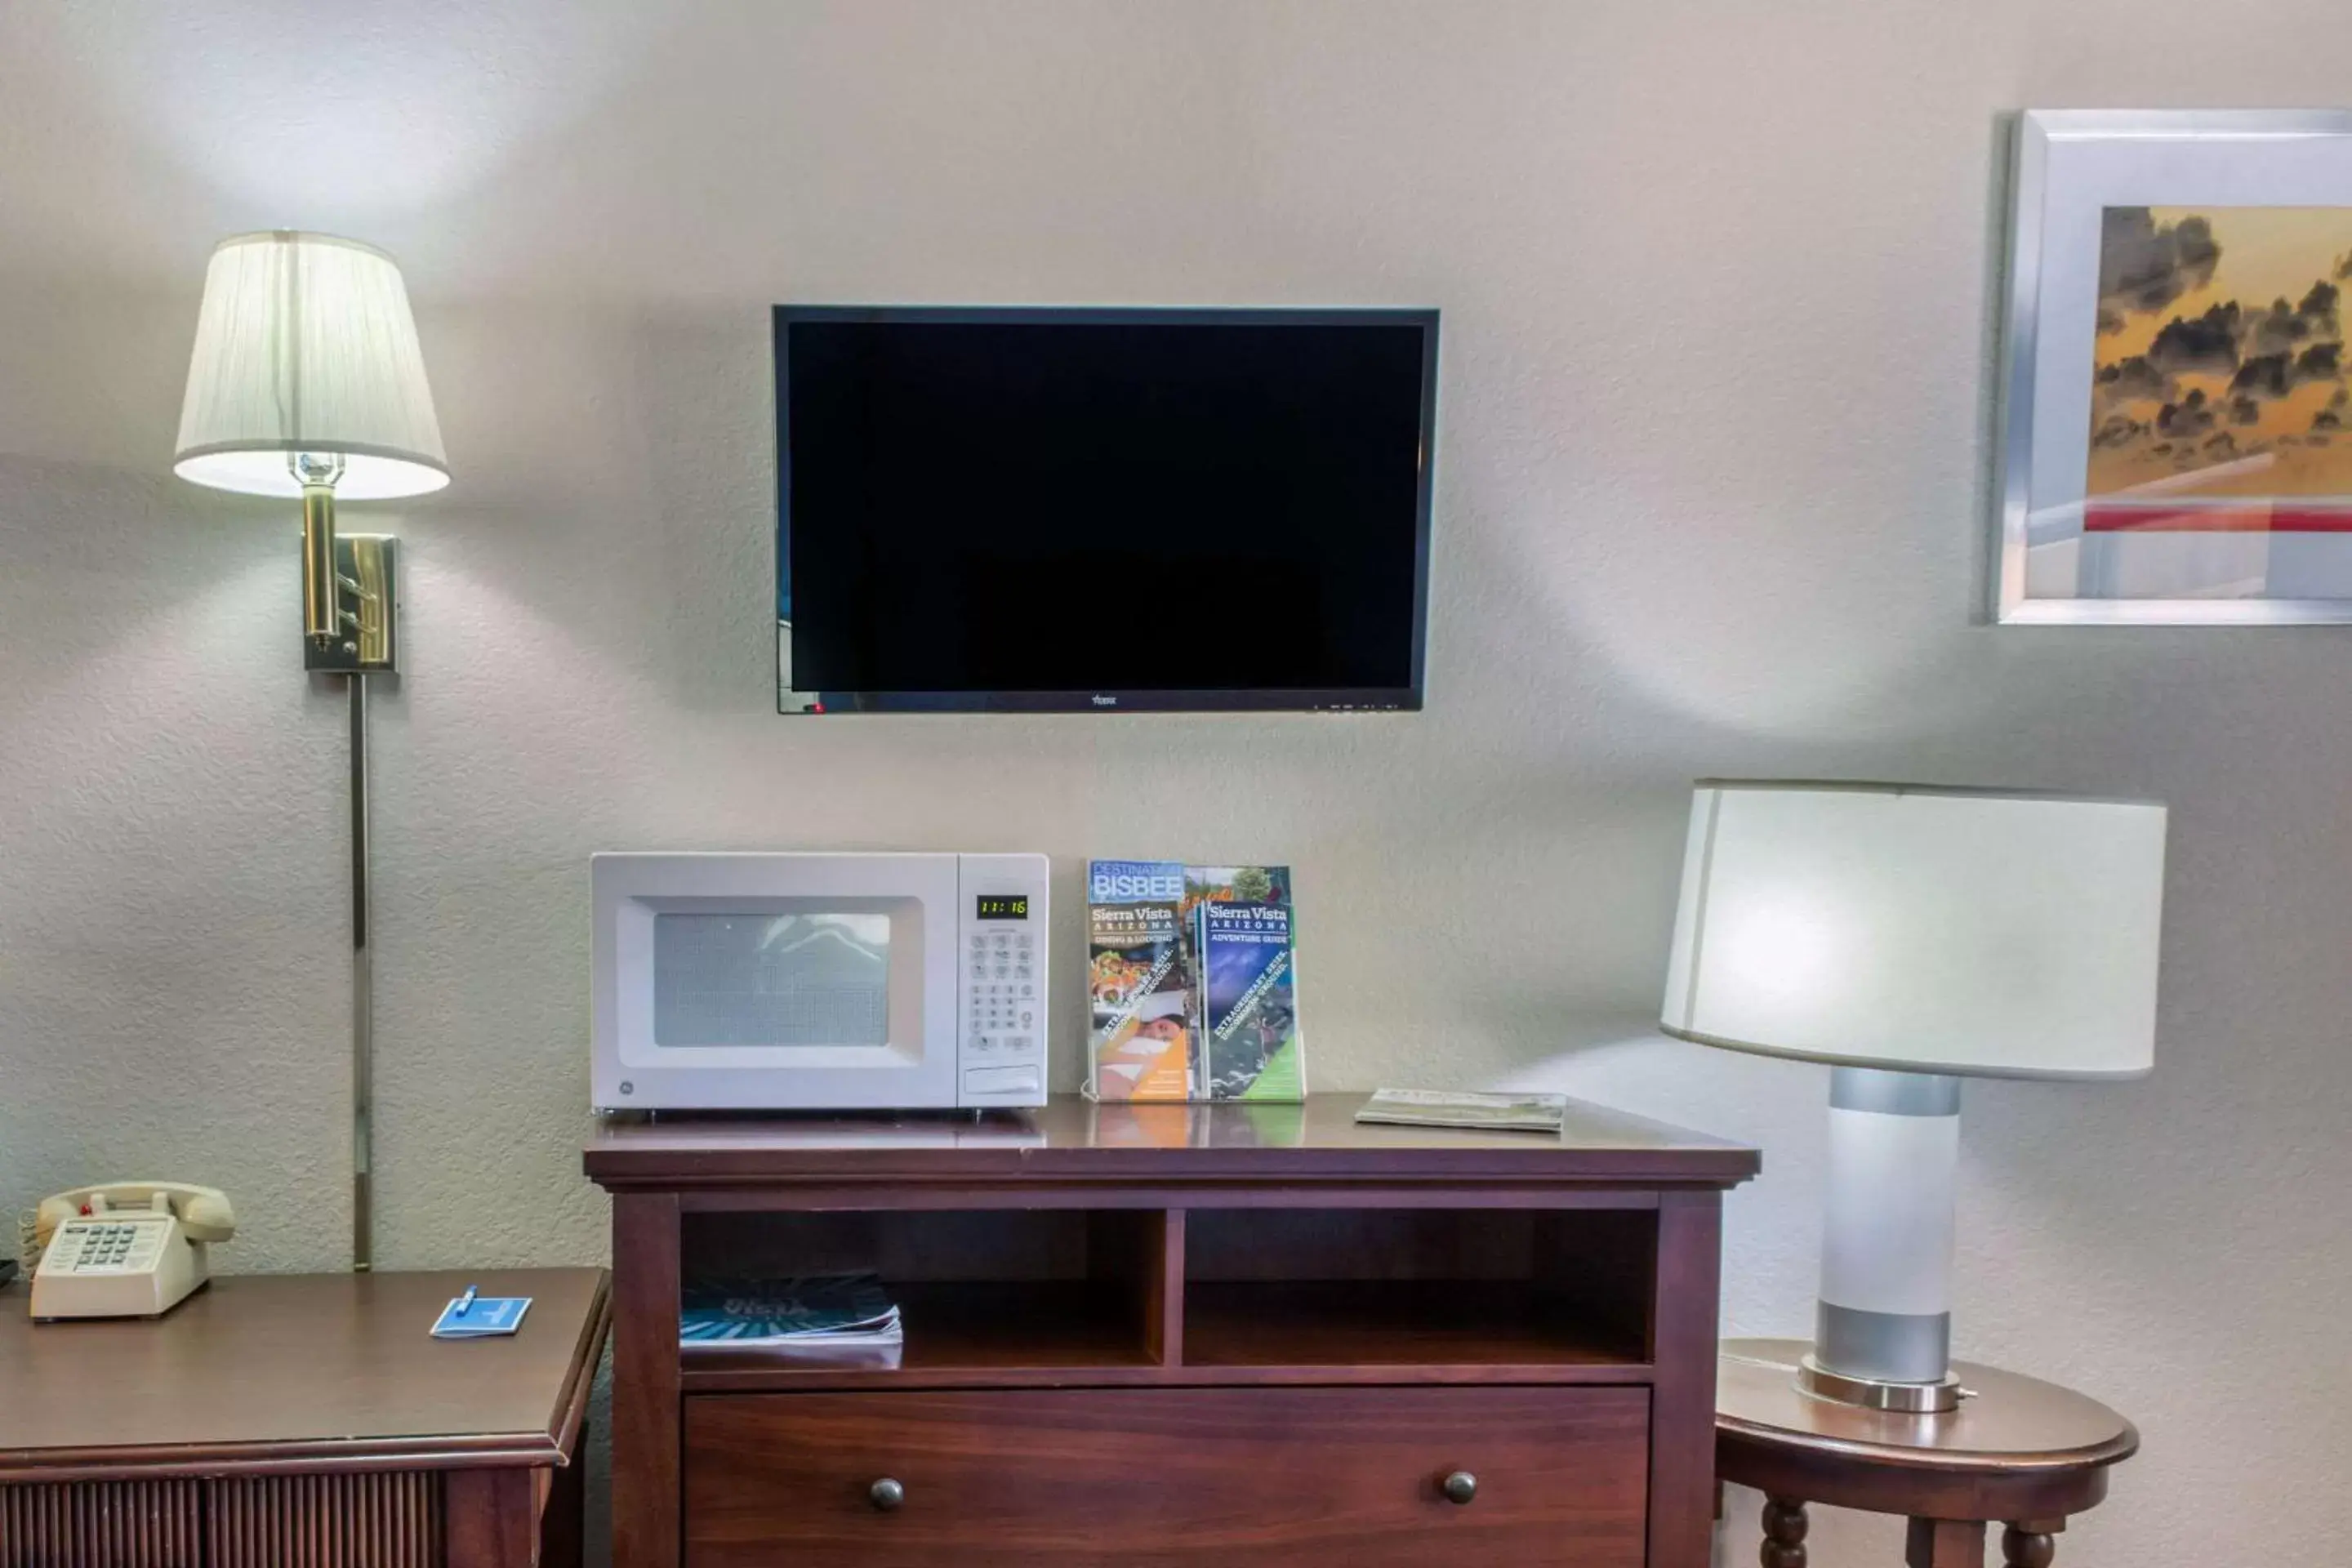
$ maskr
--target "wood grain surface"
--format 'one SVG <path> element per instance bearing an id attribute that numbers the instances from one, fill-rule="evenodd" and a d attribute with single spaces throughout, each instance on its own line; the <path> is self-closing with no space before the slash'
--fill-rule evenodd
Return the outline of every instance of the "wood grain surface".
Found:
<path id="1" fill-rule="evenodd" d="M 205 1547 L 204 1482 L 187 1479 L 144 1481 L 91 1480 L 45 1486 L 0 1486 L 0 1568 L 184 1568 L 202 1561 Z"/>
<path id="2" fill-rule="evenodd" d="M 1653 1388 L 1654 1463 L 1652 1475 L 1650 1561 L 1654 1568 L 1706 1564 L 1712 1552 L 1711 1520 L 1715 1477 L 1709 1455 L 1717 1394 L 1715 1340 L 1718 1331 L 1721 1214 L 1714 1194 L 1670 1194 L 1661 1209 L 1653 1309 L 1653 1336 L 1657 1373 Z"/>
<path id="3" fill-rule="evenodd" d="M 699 1397 L 687 1401 L 686 1562 L 692 1568 L 751 1568 L 788 1561 L 803 1568 L 1075 1568 L 1080 1564 L 1391 1567 L 1475 1562 L 1632 1568 L 1644 1562 L 1647 1397 L 1642 1389 L 1312 1389 L 1269 1391 L 1040 1392 Z M 1457 1469 L 1476 1477 L 1474 1500 L 1449 1502 L 1439 1485 Z M 904 1504 L 883 1512 L 869 1489 L 885 1477 L 902 1485 Z"/>
<path id="4" fill-rule="evenodd" d="M 216 1472 L 233 1467 L 299 1470 L 560 1464 L 582 1412 L 606 1322 L 606 1277 L 599 1268 L 222 1277 L 161 1319 L 31 1322 L 21 1284 L 0 1293 L 0 1481 Z M 467 1342 L 434 1341 L 427 1332 L 444 1304 L 473 1282 L 487 1295 L 530 1295 L 535 1301 L 516 1335 Z"/>
<path id="5" fill-rule="evenodd" d="M 616 1194 L 612 1207 L 614 1300 L 611 1503 L 613 1555 L 616 1568 L 675 1568 L 679 1547 L 681 1225 L 676 1195 L 657 1193 Z"/>
<path id="6" fill-rule="evenodd" d="M 1729 1185 L 1756 1174 L 1759 1159 L 1755 1150 L 1596 1106 L 1573 1103 L 1562 1135 L 1355 1124 L 1364 1095 L 1316 1095 L 1299 1106 L 1221 1105 L 1142 1108 L 1184 1112 L 1181 1134 L 1163 1121 L 1138 1121 L 1133 1109 L 1060 1096 L 1035 1111 L 992 1112 L 981 1121 L 938 1116 L 741 1118 L 605 1123 L 584 1152 L 584 1169 L 610 1189 L 793 1183 L 1155 1182 L 1430 1180 Z"/>
<path id="7" fill-rule="evenodd" d="M 615 1294 L 614 1534 L 615 1568 L 735 1568 L 751 1563 L 1025 1566 L 1345 1563 L 1349 1568 L 1460 1562 L 1705 1568 L 1708 1549 L 1720 1192 L 1757 1172 L 1756 1151 L 1588 1106 L 1572 1110 L 1566 1137 L 1355 1125 L 1358 1095 L 1283 1107 L 1110 1107 L 1061 1099 L 1041 1111 L 966 1121 L 919 1117 L 719 1118 L 605 1126 L 584 1153 L 588 1173 L 613 1192 Z M 678 1346 L 680 1278 L 876 1267 L 905 1310 L 904 1352 L 861 1365 L 759 1347 Z M 1469 1506 L 1446 1500 L 1439 1482 L 1455 1468 L 1482 1478 Z M 876 1510 L 866 1489 L 887 1476 L 908 1488 L 905 1507 Z"/>
<path id="8" fill-rule="evenodd" d="M 205 1568 L 443 1568 L 446 1556 L 445 1479 L 432 1471 L 280 1474 L 222 1479 L 205 1483 Z M 503 1472 L 529 1478 L 530 1471 Z"/>
<path id="9" fill-rule="evenodd" d="M 2118 1462 L 2137 1450 L 2137 1434 L 2129 1421 L 2100 1402 L 2057 1384 L 1975 1363 L 1955 1363 L 1955 1372 L 1971 1395 L 1948 1415 L 1916 1416 L 1874 1412 L 1808 1396 L 1796 1389 L 1792 1373 L 1810 1343 L 1793 1340 L 1734 1340 L 1722 1342 L 1717 1430 L 1766 1436 L 1889 1465 L 1931 1469 L 2051 1469 Z"/>
<path id="10" fill-rule="evenodd" d="M 1971 1395 L 1948 1415 L 1907 1415 L 1869 1411 L 1806 1396 L 1793 1384 L 1794 1365 L 1810 1346 L 1795 1340 L 1735 1340 L 1723 1343 L 1716 1425 L 1717 1470 L 1721 1479 L 1793 1501 L 1821 1503 L 1946 1521 L 1976 1521 L 1979 1557 L 1983 1521 L 2054 1521 L 2031 1533 L 2054 1533 L 2066 1517 L 2095 1506 L 2106 1496 L 2109 1469 L 2137 1451 L 2139 1436 L 2130 1422 L 2096 1400 L 2053 1384 L 1966 1362 L 1953 1367 Z M 1966 1557 L 1967 1545 L 1949 1530 L 1912 1544 L 1937 1565 Z"/>

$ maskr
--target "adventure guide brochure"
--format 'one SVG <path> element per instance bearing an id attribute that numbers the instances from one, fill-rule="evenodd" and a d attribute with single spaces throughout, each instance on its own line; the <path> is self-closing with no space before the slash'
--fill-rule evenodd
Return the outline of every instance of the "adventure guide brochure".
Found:
<path id="1" fill-rule="evenodd" d="M 1209 1099 L 1226 1100 L 1292 1100 L 1304 1099 L 1302 1055 L 1297 1029 L 1291 910 L 1287 905 L 1204 902 L 1198 907 L 1198 943 L 1204 996 L 1201 1054 Z"/>

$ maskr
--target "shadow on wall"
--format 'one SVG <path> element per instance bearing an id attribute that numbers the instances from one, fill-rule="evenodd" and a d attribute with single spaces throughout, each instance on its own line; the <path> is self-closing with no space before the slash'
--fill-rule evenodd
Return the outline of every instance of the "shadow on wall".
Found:
<path id="1" fill-rule="evenodd" d="M 757 300 L 743 307 L 648 314 L 634 324 L 632 369 L 657 533 L 667 544 L 663 562 L 672 612 L 664 628 L 665 671 L 677 700 L 691 710 L 775 713 L 778 462 L 770 303 Z"/>
<path id="2" fill-rule="evenodd" d="M 190 484 L 170 472 L 172 429 L 156 429 L 129 461 L 111 464 L 0 451 L 0 553 L 8 581 L 0 584 L 0 605 L 16 610 L 19 626 L 34 624 L 36 609 L 46 608 L 39 640 L 16 647 L 0 698 L 0 711 L 34 701 L 46 683 L 121 649 L 130 653 L 154 641 L 156 618 L 195 615 L 190 608 L 229 596 L 212 612 L 220 620 L 244 622 L 278 608 L 244 586 L 258 573 L 282 567 L 288 584 L 299 584 L 299 555 L 289 552 L 298 515 L 289 503 L 231 496 Z M 292 614 L 276 628 L 285 647 L 299 652 L 299 619 Z M 79 599 L 80 613 L 65 613 Z"/>
<path id="3" fill-rule="evenodd" d="M 661 705 L 699 713 L 774 713 L 774 440 L 766 303 L 669 314 L 509 300 L 429 310 L 423 320 L 445 426 L 465 435 L 450 450 L 457 476 L 442 506 L 420 520 L 445 570 L 473 580 L 486 605 L 501 599 L 609 668 L 609 679 L 649 683 Z"/>
<path id="4" fill-rule="evenodd" d="M 334 1108 L 283 1070 L 289 1054 L 333 1033 L 341 1016 L 317 984 L 313 942 L 338 905 L 334 853 L 290 862 L 273 853 L 287 839 L 332 842 L 338 692 L 301 673 L 297 537 L 286 502 L 252 504 L 191 487 L 168 473 L 169 426 L 152 438 L 153 469 L 0 455 L 0 1211 L 40 1192 L 143 1168 L 232 1187 L 255 1214 L 283 1216 L 316 1201 L 300 1173 L 316 1159 L 339 1160 Z M 294 1228 L 250 1226 L 226 1263 L 232 1272 L 304 1262 Z M 285 1159 L 247 1177 L 223 1174 L 222 1163 L 265 1137 L 286 1143 Z M 204 1114 L 188 1115 L 189 1083 L 205 1086 Z M 64 1112 L 102 1105 L 96 1120 Z"/>

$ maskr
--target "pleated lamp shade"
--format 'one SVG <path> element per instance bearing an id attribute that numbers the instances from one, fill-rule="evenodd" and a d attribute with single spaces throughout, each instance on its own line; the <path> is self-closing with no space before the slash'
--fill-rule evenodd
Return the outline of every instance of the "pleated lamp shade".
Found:
<path id="1" fill-rule="evenodd" d="M 311 233 L 271 230 L 221 241 L 209 264 L 175 452 L 174 471 L 191 481 L 226 490 L 297 497 L 303 488 L 288 465 L 289 453 L 340 456 L 344 466 L 334 493 L 345 500 L 390 499 L 439 490 L 449 477 L 412 313 L 397 266 L 384 252 L 352 240 Z"/>

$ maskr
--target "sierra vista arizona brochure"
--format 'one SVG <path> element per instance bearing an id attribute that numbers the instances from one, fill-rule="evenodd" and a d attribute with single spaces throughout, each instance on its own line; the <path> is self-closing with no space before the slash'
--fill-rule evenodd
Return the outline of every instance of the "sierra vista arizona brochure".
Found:
<path id="1" fill-rule="evenodd" d="M 1089 1096 L 1103 1100 L 1189 1100 L 1194 1097 L 1191 981 L 1187 945 L 1181 933 L 1185 868 L 1175 862 L 1095 860 L 1089 864 Z"/>
<path id="2" fill-rule="evenodd" d="M 1201 1068 L 1211 1100 L 1295 1100 L 1305 1097 L 1297 1020 L 1290 908 L 1286 904 L 1211 903 L 1199 904 L 1197 948 L 1202 991 Z"/>

